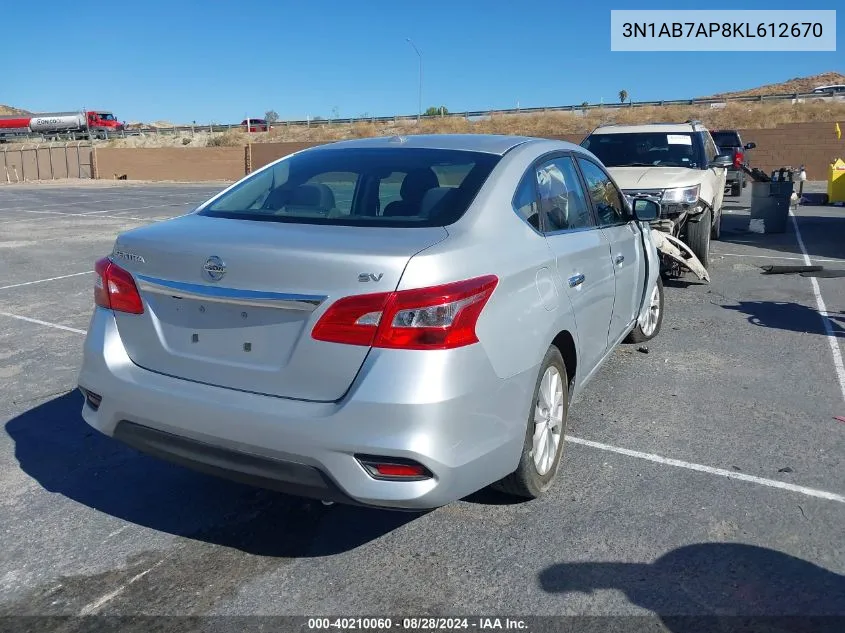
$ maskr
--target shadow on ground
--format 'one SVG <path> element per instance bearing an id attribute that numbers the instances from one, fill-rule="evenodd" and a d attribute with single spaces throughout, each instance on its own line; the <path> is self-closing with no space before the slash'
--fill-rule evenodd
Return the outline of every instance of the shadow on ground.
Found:
<path id="1" fill-rule="evenodd" d="M 803 305 L 790 302 L 748 301 L 740 301 L 735 305 L 722 305 L 725 309 L 739 312 L 748 315 L 747 321 L 754 325 L 769 328 L 804 333 L 823 335 L 828 335 L 818 311 Z M 845 329 L 841 324 L 845 318 L 841 315 L 829 315 L 828 320 L 832 334 L 837 337 L 845 337 Z"/>
<path id="2" fill-rule="evenodd" d="M 710 631 L 763 631 L 774 633 L 805 631 L 845 631 L 845 577 L 798 558 L 765 548 L 741 544 L 723 543 L 706 543 L 677 548 L 651 563 L 591 562 L 558 564 L 544 570 L 539 577 L 541 587 L 548 593 L 582 592 L 588 594 L 598 590 L 613 589 L 623 592 L 632 603 L 659 616 L 666 628 L 673 633 L 686 633 Z"/>
<path id="3" fill-rule="evenodd" d="M 321 503 L 257 489 L 208 476 L 146 456 L 103 435 L 87 425 L 81 417 L 82 398 L 78 391 L 71 391 L 9 420 L 4 428 L 15 444 L 15 455 L 22 469 L 48 492 L 57 493 L 92 509 L 132 523 L 168 533 L 237 549 L 256 555 L 279 557 L 325 556 L 353 549 L 379 537 L 413 520 L 418 514 L 376 510 L 338 505 L 324 508 Z"/>

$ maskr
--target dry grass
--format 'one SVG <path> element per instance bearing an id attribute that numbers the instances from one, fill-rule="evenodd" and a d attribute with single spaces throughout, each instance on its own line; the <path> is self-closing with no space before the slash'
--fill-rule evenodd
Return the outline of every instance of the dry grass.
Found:
<path id="1" fill-rule="evenodd" d="M 211 147 L 226 147 L 243 146 L 248 143 L 247 136 L 245 133 L 237 131 L 228 131 L 222 134 L 210 135 L 206 141 L 206 146 Z"/>
<path id="2" fill-rule="evenodd" d="M 250 134 L 251 142 L 284 141 L 328 141 L 349 138 L 401 134 L 432 133 L 487 133 L 510 134 L 544 137 L 550 136 L 586 134 L 599 125 L 608 123 L 635 124 L 654 122 L 674 122 L 698 119 L 711 128 L 770 128 L 789 123 L 845 120 L 845 101 L 819 101 L 795 104 L 785 102 L 765 103 L 729 103 L 723 108 L 691 106 L 638 107 L 615 109 L 598 109 L 575 112 L 556 112 L 516 115 L 492 115 L 488 119 L 472 122 L 460 117 L 425 119 L 418 126 L 416 122 L 335 124 L 307 127 L 279 126 L 267 134 Z"/>
<path id="3" fill-rule="evenodd" d="M 109 140 L 106 145 L 113 147 L 227 147 L 266 142 L 324 142 L 352 138 L 430 133 L 499 133 L 542 137 L 572 135 L 583 136 L 599 125 L 609 123 L 633 124 L 653 122 L 674 122 L 698 119 L 712 129 L 725 128 L 759 129 L 776 127 L 783 124 L 803 122 L 845 122 L 845 101 L 814 101 L 796 104 L 785 102 L 759 103 L 729 103 L 723 108 L 687 106 L 641 107 L 514 115 L 495 114 L 484 120 L 470 121 L 460 117 L 423 119 L 419 125 L 414 120 L 391 123 L 322 124 L 310 126 L 278 126 L 266 133 L 249 133 L 234 131 L 211 135 L 207 132 L 137 136 Z"/>

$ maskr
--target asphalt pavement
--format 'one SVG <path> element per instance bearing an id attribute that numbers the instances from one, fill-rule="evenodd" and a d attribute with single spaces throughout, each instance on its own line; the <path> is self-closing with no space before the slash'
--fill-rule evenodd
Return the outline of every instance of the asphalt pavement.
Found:
<path id="1" fill-rule="evenodd" d="M 845 328 L 845 251 L 844 208 L 801 207 L 784 235 L 762 235 L 749 231 L 749 190 L 740 199 L 726 198 L 722 239 L 714 243 L 710 285 L 689 277 L 668 284 L 662 334 L 644 347 L 625 345 L 615 352 L 572 408 L 560 480 L 545 498 L 520 504 L 488 491 L 422 515 L 320 504 L 218 480 L 146 457 L 97 433 L 81 420 L 82 397 L 74 390 L 83 338 L 92 309 L 93 261 L 109 252 L 118 232 L 187 212 L 223 185 L 124 185 L 106 187 L 0 186 L 0 421 L 5 432 L 0 435 L 0 616 L 43 615 L 423 615 L 427 614 L 617 616 L 660 614 L 664 631 L 686 631 L 668 616 L 838 615 L 845 630 L 845 422 L 845 379 L 840 344 Z M 803 250 L 831 276 L 765 275 L 761 265 L 805 263 Z"/>

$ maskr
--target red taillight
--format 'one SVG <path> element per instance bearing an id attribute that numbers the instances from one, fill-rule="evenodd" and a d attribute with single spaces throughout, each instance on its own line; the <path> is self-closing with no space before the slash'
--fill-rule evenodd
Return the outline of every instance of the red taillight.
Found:
<path id="1" fill-rule="evenodd" d="M 450 349 L 472 344 L 478 341 L 475 331 L 477 320 L 499 281 L 491 275 L 468 280 L 432 287 L 349 297 L 338 300 L 321 317 L 312 331 L 312 337 L 321 341 L 386 348 L 407 349 Z"/>
<path id="2" fill-rule="evenodd" d="M 97 261 L 95 267 L 96 279 L 94 297 L 96 305 L 116 311 L 138 314 L 143 313 L 143 304 L 141 298 L 131 274 L 117 265 L 106 257 Z"/>
<path id="3" fill-rule="evenodd" d="M 744 161 L 744 153 L 740 151 L 736 151 L 734 155 L 734 167 L 736 168 L 740 168 Z"/>

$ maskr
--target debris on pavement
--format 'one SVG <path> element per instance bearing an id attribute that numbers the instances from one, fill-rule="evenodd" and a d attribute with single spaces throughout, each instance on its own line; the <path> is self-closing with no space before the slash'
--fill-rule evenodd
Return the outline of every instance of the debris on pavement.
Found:
<path id="1" fill-rule="evenodd" d="M 794 472 L 792 468 L 787 466 L 787 467 L 780 468 L 778 471 L 780 473 L 792 473 Z"/>
<path id="2" fill-rule="evenodd" d="M 647 346 L 641 346 L 637 348 L 637 351 L 642 353 L 647 354 L 649 353 L 649 350 Z"/>
<path id="3" fill-rule="evenodd" d="M 776 274 L 790 274 L 822 271 L 824 267 L 813 265 L 764 265 L 759 267 L 765 272 L 760 274 L 767 274 L 771 275 Z"/>

